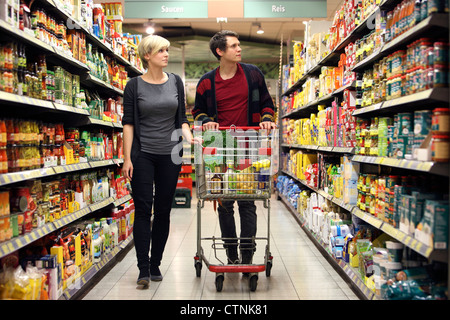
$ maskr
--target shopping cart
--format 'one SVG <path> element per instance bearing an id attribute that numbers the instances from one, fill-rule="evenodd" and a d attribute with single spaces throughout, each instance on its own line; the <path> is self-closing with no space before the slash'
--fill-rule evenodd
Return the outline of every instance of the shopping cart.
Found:
<path id="1" fill-rule="evenodd" d="M 204 145 L 207 140 L 215 142 L 201 148 L 195 154 L 196 184 L 198 201 L 197 208 L 197 252 L 195 258 L 195 268 L 197 277 L 201 277 L 202 263 L 206 265 L 210 271 L 216 273 L 215 282 L 217 292 L 222 291 L 225 273 L 243 273 L 248 274 L 250 291 L 255 291 L 257 287 L 258 273 L 265 271 L 267 277 L 270 276 L 273 258 L 270 251 L 270 206 L 272 166 L 272 154 L 271 143 L 274 131 L 261 130 L 257 127 L 235 127 L 220 127 L 218 131 L 209 130 L 203 133 Z M 223 200 L 247 200 L 262 201 L 264 206 L 267 210 L 267 237 L 238 238 L 208 237 L 202 237 L 202 217 L 201 210 L 204 206 L 205 201 L 213 201 L 215 207 Z M 226 259 L 219 257 L 219 251 L 223 252 L 233 245 L 237 248 L 239 244 L 245 243 L 245 248 L 241 245 L 241 250 L 256 250 L 256 241 L 267 242 L 265 249 L 264 262 L 260 264 L 249 264 L 231 263 Z M 205 255 L 201 242 L 210 242 L 216 264 L 211 263 Z"/>

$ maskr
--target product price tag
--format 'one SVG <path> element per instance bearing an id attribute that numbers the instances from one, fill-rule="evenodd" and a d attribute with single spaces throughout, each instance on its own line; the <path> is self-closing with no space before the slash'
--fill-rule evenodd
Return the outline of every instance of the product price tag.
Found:
<path id="1" fill-rule="evenodd" d="M 22 247 L 23 247 L 23 246 L 22 242 L 20 238 L 16 238 L 18 239 L 15 239 L 16 247 L 18 249 Z"/>
<path id="2" fill-rule="evenodd" d="M 2 185 L 5 184 L 9 184 L 11 182 L 10 177 L 8 174 L 3 174 L 1 175 L 0 176 L 0 181 Z"/>
<path id="3" fill-rule="evenodd" d="M 434 164 L 433 162 L 422 162 L 418 164 L 417 169 L 422 171 L 426 171 L 426 172 L 430 171 Z"/>
<path id="4" fill-rule="evenodd" d="M 2 252 L 2 256 L 9 254 L 9 250 L 7 245 L 5 244 L 0 247 L 0 248 Z"/>

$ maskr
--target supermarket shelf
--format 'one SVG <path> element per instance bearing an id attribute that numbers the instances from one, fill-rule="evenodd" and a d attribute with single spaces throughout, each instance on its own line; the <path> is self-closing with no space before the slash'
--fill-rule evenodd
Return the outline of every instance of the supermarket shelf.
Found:
<path id="1" fill-rule="evenodd" d="M 424 109 L 425 104 L 448 103 L 450 100 L 450 88 L 443 88 L 437 87 L 430 89 L 424 91 L 394 99 L 385 101 L 355 110 L 352 115 L 362 118 L 371 117 L 375 114 L 380 115 L 402 112 L 410 112 L 415 110 Z"/>
<path id="2" fill-rule="evenodd" d="M 425 103 L 449 103 L 449 95 L 450 91 L 449 88 L 443 88 L 437 87 L 431 89 L 398 98 L 383 102 L 381 107 L 381 111 L 388 111 L 390 112 L 399 110 L 404 111 L 409 110 L 410 112 L 412 107 L 418 107 L 422 108 Z"/>
<path id="3" fill-rule="evenodd" d="M 369 213 L 363 211 L 354 205 L 345 204 L 342 199 L 333 196 L 320 189 L 315 188 L 307 184 L 306 181 L 299 179 L 294 175 L 284 170 L 281 170 L 282 173 L 291 177 L 297 181 L 335 204 L 348 211 L 359 218 L 378 229 L 382 230 L 390 235 L 406 246 L 412 249 L 427 258 L 445 262 L 448 261 L 448 254 L 447 250 L 435 250 L 431 247 L 424 244 L 398 229 L 380 219 L 377 218 Z"/>
<path id="4" fill-rule="evenodd" d="M 55 110 L 89 116 L 89 111 L 84 109 L 78 108 L 49 101 L 33 98 L 26 96 L 21 96 L 16 94 L 4 92 L 5 91 L 0 91 L 0 101 L 3 106 L 16 105 L 28 106 L 32 106 L 38 108 L 50 109 Z M 120 125 L 116 127 L 121 127 Z"/>
<path id="5" fill-rule="evenodd" d="M 110 44 L 106 43 L 94 35 L 87 29 L 78 21 L 72 17 L 70 13 L 66 12 L 59 1 L 55 0 L 41 0 L 53 9 L 53 13 L 57 14 L 60 17 L 69 24 L 70 23 L 72 28 L 83 31 L 86 35 L 86 39 L 99 48 L 104 52 L 109 55 L 114 57 L 118 62 L 125 66 L 126 70 L 137 76 L 144 73 L 134 66 L 127 60 L 119 54 L 118 54 L 112 49 Z"/>
<path id="6" fill-rule="evenodd" d="M 355 147 L 330 147 L 322 146 L 310 145 L 290 144 L 282 143 L 281 145 L 282 147 L 291 148 L 302 149 L 318 151 L 328 152 L 339 153 L 343 153 L 354 154 Z"/>
<path id="7" fill-rule="evenodd" d="M 75 113 L 83 115 L 89 115 L 89 111 L 85 109 L 77 108 L 72 106 L 64 105 L 56 103 L 53 103 L 55 107 L 56 110 L 64 111 L 69 112 Z"/>
<path id="8" fill-rule="evenodd" d="M 307 105 L 298 108 L 287 114 L 282 116 L 282 118 L 293 118 L 300 117 L 302 114 L 311 112 L 312 111 L 317 108 L 318 105 L 322 104 L 326 104 L 330 102 L 336 98 L 333 94 L 334 93 L 321 97 L 316 100 L 306 104 Z"/>
<path id="9" fill-rule="evenodd" d="M 110 197 L 84 208 L 60 218 L 52 222 L 50 222 L 38 228 L 31 230 L 31 232 L 4 242 L 0 244 L 0 258 L 1 258 L 28 245 L 37 240 L 59 229 L 64 226 L 69 224 L 76 220 L 85 216 L 92 212 L 105 208 L 111 204 L 121 202 L 123 203 L 132 198 L 126 195 L 125 199 L 118 199 L 116 200 Z"/>
<path id="10" fill-rule="evenodd" d="M 356 272 L 344 261 L 340 259 L 335 259 L 327 249 L 325 244 L 308 228 L 305 225 L 306 221 L 304 221 L 297 211 L 289 202 L 285 196 L 277 192 L 279 197 L 291 213 L 308 236 L 313 242 L 319 250 L 330 263 L 342 276 L 347 278 L 352 285 L 353 288 L 360 297 L 367 300 L 372 300 L 374 297 L 374 293 L 366 286 L 357 272 Z"/>
<path id="11" fill-rule="evenodd" d="M 343 94 L 344 90 L 348 89 L 355 88 L 356 81 L 352 81 L 352 82 L 341 86 L 341 87 L 333 91 L 332 96 L 338 96 L 342 94 Z"/>
<path id="12" fill-rule="evenodd" d="M 2 91 L 0 91 L 0 97 L 1 105 L 5 107 L 12 104 L 15 105 L 20 105 L 33 106 L 38 108 L 55 109 L 55 107 L 53 103 L 49 101 L 38 99 L 33 98 L 26 96 L 22 96 L 15 94 Z"/>
<path id="13" fill-rule="evenodd" d="M 89 86 L 93 86 L 100 87 L 117 94 L 123 96 L 123 90 L 119 89 L 89 73 L 87 73 L 81 80 L 82 83 Z"/>
<path id="14" fill-rule="evenodd" d="M 424 35 L 429 35 L 430 32 L 437 32 L 441 30 L 444 30 L 448 32 L 449 22 L 449 15 L 446 13 L 432 13 L 430 16 L 399 36 L 384 45 L 380 53 L 380 58 L 387 55 L 401 47 Z"/>
<path id="15" fill-rule="evenodd" d="M 35 48 L 44 53 L 48 54 L 50 58 L 55 58 L 65 63 L 75 67 L 80 71 L 88 71 L 89 69 L 87 65 L 79 61 L 46 43 L 38 39 L 26 32 L 15 28 L 6 22 L 0 19 L 0 31 L 1 31 L 17 40 L 19 40 Z"/>
<path id="16" fill-rule="evenodd" d="M 308 103 L 305 105 L 294 110 L 287 114 L 282 116 L 282 118 L 293 118 L 298 117 L 305 113 L 305 112 L 309 112 L 316 108 L 319 105 L 323 104 L 327 104 L 334 100 L 336 97 L 342 95 L 345 89 L 352 88 L 354 88 L 356 81 L 354 81 L 350 83 L 342 86 L 331 93 L 327 95 L 321 97 L 313 101 Z"/>
<path id="17" fill-rule="evenodd" d="M 441 30 L 445 30 L 449 28 L 448 14 L 442 13 L 434 13 L 412 28 L 388 43 L 384 44 L 368 57 L 355 65 L 352 69 L 352 71 L 360 72 L 372 67 L 374 62 L 381 59 L 394 51 L 403 47 L 407 44 L 421 36 L 429 33 Z"/>
<path id="18" fill-rule="evenodd" d="M 370 68 L 372 67 L 374 62 L 380 59 L 380 53 L 382 49 L 382 47 L 381 47 L 377 49 L 370 55 L 363 60 L 359 62 L 355 65 L 353 66 L 352 71 L 356 72 L 360 72 Z"/>
<path id="19" fill-rule="evenodd" d="M 353 161 L 367 164 L 380 165 L 423 172 L 449 177 L 449 163 L 438 163 L 430 161 L 422 161 L 402 159 L 398 159 L 386 157 L 356 155 L 352 158 L 352 162 Z"/>
<path id="20" fill-rule="evenodd" d="M 121 242 L 112 250 L 108 253 L 104 254 L 100 262 L 94 264 L 76 279 L 63 293 L 59 300 L 75 300 L 79 295 L 83 294 L 85 290 L 91 283 L 95 281 L 96 276 L 101 275 L 105 271 L 107 272 L 108 267 L 116 262 L 119 257 L 126 253 L 131 249 L 134 244 L 133 234 L 130 234 L 127 238 Z"/>
<path id="21" fill-rule="evenodd" d="M 114 124 L 112 122 L 106 121 L 103 120 L 90 117 L 86 120 L 86 122 L 85 124 L 95 125 L 99 125 L 109 127 L 114 127 Z"/>
<path id="22" fill-rule="evenodd" d="M 112 159 L 108 160 L 98 161 L 93 161 L 85 163 L 81 163 L 66 165 L 24 171 L 2 174 L 0 176 L 0 186 L 2 186 L 18 182 L 20 182 L 32 179 L 41 178 L 58 174 L 71 172 L 99 167 L 112 165 L 116 165 L 123 162 L 123 159 Z"/>
<path id="23" fill-rule="evenodd" d="M 362 118 L 368 116 L 366 117 L 370 117 L 380 109 L 382 105 L 382 102 L 376 104 L 374 104 L 370 106 L 357 109 L 352 113 L 353 116 L 357 116 Z"/>
<path id="24" fill-rule="evenodd" d="M 414 39 L 428 33 L 443 30 L 448 30 L 449 26 L 449 15 L 446 13 L 434 13 L 418 24 L 391 41 L 383 45 L 368 57 L 353 67 L 353 71 L 362 71 L 372 66 L 374 61 L 378 60 L 386 56 L 410 42 Z M 349 43 L 359 38 L 370 29 L 366 25 L 373 23 L 374 15 L 379 9 L 379 7 L 360 24 L 344 39 L 337 45 L 335 49 L 322 59 L 317 65 L 306 72 L 298 81 L 281 96 L 286 96 L 298 90 L 308 78 L 318 72 L 322 66 L 335 66 L 339 60 L 340 54 Z M 393 0 L 385 0 L 379 6 L 384 9 L 391 8 L 394 2 Z"/>
<path id="25" fill-rule="evenodd" d="M 368 23 L 372 23 L 372 20 L 374 20 L 374 15 L 380 8 L 376 8 L 370 15 L 357 26 L 355 28 L 349 35 L 338 44 L 334 50 L 330 52 L 324 57 L 313 67 L 307 71 L 305 73 L 296 83 L 282 94 L 282 96 L 287 96 L 301 88 L 301 87 L 306 81 L 310 76 L 320 73 L 321 67 L 324 66 L 336 66 L 340 58 L 340 54 L 344 52 L 345 47 L 351 42 L 358 38 L 359 38 L 369 30 Z M 392 0 L 384 0 L 380 5 L 380 6 L 384 5 Z"/>

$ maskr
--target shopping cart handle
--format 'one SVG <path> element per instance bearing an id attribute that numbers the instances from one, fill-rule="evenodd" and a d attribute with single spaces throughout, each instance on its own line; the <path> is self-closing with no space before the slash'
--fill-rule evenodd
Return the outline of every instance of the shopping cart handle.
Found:
<path id="1" fill-rule="evenodd" d="M 258 126 L 237 126 L 231 125 L 233 126 L 219 126 L 219 130 L 228 130 L 232 129 L 237 130 L 258 130 L 262 129 Z"/>
<path id="2" fill-rule="evenodd" d="M 219 126 L 218 130 L 220 131 L 231 130 L 260 130 L 262 129 L 258 126 L 236 126 L 232 125 L 230 126 Z M 194 131 L 201 131 L 203 128 L 203 126 L 201 125 L 194 125 L 193 128 Z"/>

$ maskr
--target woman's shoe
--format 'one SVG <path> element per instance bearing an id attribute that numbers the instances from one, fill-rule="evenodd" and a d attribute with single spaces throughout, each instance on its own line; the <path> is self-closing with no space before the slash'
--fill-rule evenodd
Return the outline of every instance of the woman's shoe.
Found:
<path id="1" fill-rule="evenodd" d="M 163 279 L 163 277 L 160 271 L 158 266 L 150 266 L 150 277 L 151 281 L 162 281 Z"/>

